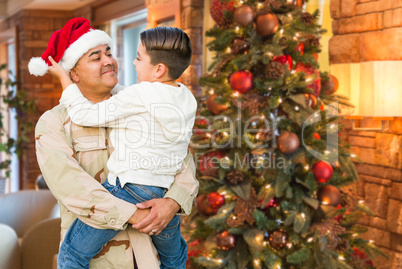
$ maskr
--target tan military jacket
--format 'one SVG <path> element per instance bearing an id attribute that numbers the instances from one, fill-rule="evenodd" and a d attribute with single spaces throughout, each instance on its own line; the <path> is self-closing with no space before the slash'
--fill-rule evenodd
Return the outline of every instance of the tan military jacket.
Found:
<path id="1" fill-rule="evenodd" d="M 82 221 L 93 227 L 107 229 L 123 229 L 120 233 L 105 246 L 97 256 L 93 258 L 90 264 L 90 269 L 103 268 L 129 269 L 133 267 L 133 252 L 134 252 L 139 269 L 159 268 L 157 253 L 148 235 L 140 233 L 125 224 L 136 210 L 135 205 L 126 202 L 115 197 L 106 191 L 98 182 L 104 182 L 108 174 L 106 163 L 113 149 L 109 139 L 110 128 L 95 128 L 78 126 L 70 121 L 65 107 L 59 105 L 44 113 L 37 123 L 35 133 L 37 158 L 40 168 L 48 186 L 59 203 L 61 212 L 61 241 L 63 240 L 67 230 L 73 221 L 77 217 Z M 198 191 L 198 182 L 195 177 L 195 165 L 190 153 L 184 161 L 181 171 L 176 175 L 174 183 L 165 196 L 172 198 L 178 202 L 182 208 L 182 214 L 189 214 L 195 197 Z"/>

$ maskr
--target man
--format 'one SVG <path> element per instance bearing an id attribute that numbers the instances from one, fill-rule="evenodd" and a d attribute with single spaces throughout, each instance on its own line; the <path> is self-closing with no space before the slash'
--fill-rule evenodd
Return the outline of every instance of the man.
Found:
<path id="1" fill-rule="evenodd" d="M 91 128 L 76 125 L 70 121 L 65 107 L 59 105 L 44 113 L 37 123 L 35 136 L 38 162 L 44 177 L 50 189 L 60 204 L 62 223 L 62 233 L 61 240 L 63 240 L 68 228 L 76 217 L 91 227 L 109 229 L 125 229 L 127 222 L 132 223 L 142 234 L 129 227 L 121 232 L 104 246 L 100 253 L 91 261 L 90 268 L 134 268 L 133 250 L 139 269 L 159 268 L 155 250 L 147 234 L 158 234 L 169 222 L 178 211 L 189 215 L 193 200 L 198 190 L 198 183 L 195 178 L 195 166 L 190 154 L 185 158 L 181 171 L 175 176 L 175 181 L 163 199 L 154 199 L 139 205 L 142 209 L 113 196 L 100 185 L 106 178 L 108 173 L 106 163 L 113 149 L 109 138 L 110 128 Z M 47 49 L 41 57 L 31 60 L 29 67 L 31 74 L 44 75 L 50 63 L 47 58 L 51 56 L 69 73 L 78 77 L 77 85 L 84 96 L 94 103 L 110 98 L 110 93 L 117 83 L 117 64 L 110 52 L 111 39 L 105 32 L 92 29 L 85 18 L 73 18 L 63 28 L 52 35 Z"/>

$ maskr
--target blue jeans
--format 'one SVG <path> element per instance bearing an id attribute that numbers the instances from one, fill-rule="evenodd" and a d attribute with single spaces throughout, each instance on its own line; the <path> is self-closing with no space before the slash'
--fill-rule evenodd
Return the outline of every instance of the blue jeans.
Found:
<path id="1" fill-rule="evenodd" d="M 121 231 L 117 230 L 107 229 L 97 229 L 87 225 L 77 218 L 71 225 L 59 250 L 58 263 L 58 269 L 89 268 L 89 262 L 102 248 L 102 247 Z M 160 234 L 151 236 L 153 242 L 159 254 L 162 269 L 185 269 L 187 257 L 187 246 L 185 241 L 180 233 L 180 217 L 176 215 Z M 156 198 L 161 198 L 164 196 L 166 189 L 160 187 L 131 184 L 128 183 L 122 188 L 117 178 L 116 186 L 110 185 L 107 180 L 103 185 L 110 193 L 119 198 L 134 204 L 144 202 Z"/>

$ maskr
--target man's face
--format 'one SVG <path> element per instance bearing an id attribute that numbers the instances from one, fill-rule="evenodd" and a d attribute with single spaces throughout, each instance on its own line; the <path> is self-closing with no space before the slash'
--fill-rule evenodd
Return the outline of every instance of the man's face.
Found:
<path id="1" fill-rule="evenodd" d="M 118 70 L 117 63 L 111 53 L 109 46 L 105 45 L 100 45 L 90 50 L 85 54 L 81 57 L 74 69 L 76 76 L 77 77 L 72 76 L 73 80 L 79 85 L 80 89 L 86 92 L 106 91 L 110 91 L 116 85 L 118 80 L 117 75 Z M 79 80 L 77 82 L 76 78 Z"/>
<path id="2" fill-rule="evenodd" d="M 144 46 L 141 41 L 138 46 L 137 53 L 137 57 L 134 61 L 133 63 L 135 67 L 137 73 L 137 77 L 138 83 L 145 81 L 153 82 L 157 80 L 154 76 L 154 75 L 157 69 L 157 65 L 153 65 L 152 66 L 150 57 L 146 50 L 145 46 Z"/>

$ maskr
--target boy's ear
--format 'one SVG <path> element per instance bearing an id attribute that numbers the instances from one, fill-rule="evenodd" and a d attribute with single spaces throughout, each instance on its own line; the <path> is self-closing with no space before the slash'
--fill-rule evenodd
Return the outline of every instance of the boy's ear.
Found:
<path id="1" fill-rule="evenodd" d="M 161 63 L 158 63 L 156 66 L 156 68 L 155 77 L 159 79 L 160 78 L 165 74 L 169 73 L 168 72 L 168 68 L 165 64 Z"/>
<path id="2" fill-rule="evenodd" d="M 73 69 L 75 68 L 71 69 L 69 73 L 70 77 L 72 80 L 72 81 L 76 83 L 79 82 L 79 77 L 75 69 Z"/>

